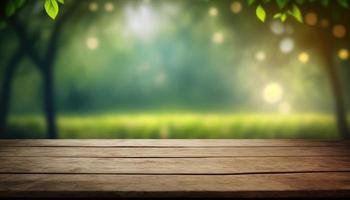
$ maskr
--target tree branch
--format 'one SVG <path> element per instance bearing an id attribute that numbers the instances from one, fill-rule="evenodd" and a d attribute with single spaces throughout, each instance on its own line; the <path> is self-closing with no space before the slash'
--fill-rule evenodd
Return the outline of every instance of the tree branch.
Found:
<path id="1" fill-rule="evenodd" d="M 34 45 L 34 41 L 29 38 L 25 28 L 24 27 L 15 17 L 11 17 L 13 18 L 9 18 L 7 21 L 15 31 L 18 37 L 22 48 L 25 48 L 28 54 L 33 61 L 38 67 L 42 65 L 43 61 L 40 57 L 37 51 L 35 50 Z"/>
<path id="2" fill-rule="evenodd" d="M 45 58 L 45 63 L 50 65 L 53 64 L 49 62 L 54 62 L 54 58 L 57 52 L 57 47 L 58 41 L 64 25 L 67 20 L 68 22 L 68 20 L 74 12 L 79 4 L 78 1 L 74 1 L 73 5 L 65 12 L 63 14 L 55 23 L 54 27 L 52 31 L 51 37 L 49 39 L 47 48 L 47 52 Z"/>

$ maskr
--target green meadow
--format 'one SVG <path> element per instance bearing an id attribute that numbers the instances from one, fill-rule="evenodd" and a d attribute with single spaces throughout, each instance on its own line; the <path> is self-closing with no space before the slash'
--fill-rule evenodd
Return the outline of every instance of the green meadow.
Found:
<path id="1" fill-rule="evenodd" d="M 306 138 L 335 139 L 339 138 L 333 116 L 329 114 L 293 114 L 289 115 L 271 114 L 149 114 L 146 113 L 142 114 L 136 114 L 90 115 L 86 116 L 82 115 L 69 115 L 59 116 L 58 121 L 59 138 L 117 138 L 124 139 L 128 138 L 139 139 L 143 138 L 148 139 L 185 138 L 183 139 L 204 138 L 278 138 Z M 9 121 L 10 137 L 17 138 L 45 138 L 45 122 L 43 117 L 37 116 L 12 116 Z"/>

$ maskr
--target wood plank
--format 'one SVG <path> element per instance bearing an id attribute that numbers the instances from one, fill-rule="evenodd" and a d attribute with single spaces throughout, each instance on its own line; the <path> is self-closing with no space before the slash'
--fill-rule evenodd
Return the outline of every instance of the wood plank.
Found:
<path id="1" fill-rule="evenodd" d="M 77 157 L 89 157 L 112 158 L 124 157 L 126 158 L 141 157 L 139 158 L 166 157 L 172 158 L 179 157 L 247 157 L 274 156 L 302 157 L 307 156 L 346 156 L 350 155 L 350 147 L 258 147 L 254 147 L 212 148 L 161 148 L 163 149 L 155 148 L 129 148 L 107 147 L 98 147 L 100 148 L 92 147 L 0 147 L 0 157 Z"/>
<path id="2" fill-rule="evenodd" d="M 268 173 L 291 172 L 307 172 L 350 171 L 350 157 L 247 157 L 225 158 L 73 158 L 39 157 L 0 157 L 0 173 L 68 173 L 72 174 L 87 173 L 92 173 L 97 174 L 101 173 L 122 174 L 232 174 L 255 173 Z"/>
<path id="3" fill-rule="evenodd" d="M 0 197 L 149 197 L 304 197 L 311 196 L 328 197 L 350 197 L 350 165 L 349 142 L 318 140 L 0 140 Z"/>
<path id="4" fill-rule="evenodd" d="M 328 140 L 301 140 L 303 139 L 290 140 L 286 139 L 282 140 L 247 139 L 198 139 L 194 140 L 184 139 L 172 139 L 168 140 L 154 139 L 136 140 L 138 139 L 120 139 L 96 140 L 92 139 L 84 140 L 71 139 L 51 140 L 45 140 L 30 139 L 26 140 L 0 140 L 0 146 L 37 146 L 58 147 L 56 146 L 65 147 L 90 147 L 88 146 L 96 147 L 94 146 L 103 147 L 138 147 L 136 148 L 145 147 L 241 147 L 268 146 L 303 146 L 307 147 L 314 146 L 314 147 L 321 146 L 350 146 L 350 141 Z"/>
<path id="5" fill-rule="evenodd" d="M 204 175 L 200 176 L 196 175 L 50 175 L 46 174 L 36 175 L 0 174 L 0 197 L 87 197 L 91 198 L 96 197 L 196 197 L 298 197 L 350 197 L 350 173 L 302 173 L 300 174 L 275 174 L 235 175 Z"/>

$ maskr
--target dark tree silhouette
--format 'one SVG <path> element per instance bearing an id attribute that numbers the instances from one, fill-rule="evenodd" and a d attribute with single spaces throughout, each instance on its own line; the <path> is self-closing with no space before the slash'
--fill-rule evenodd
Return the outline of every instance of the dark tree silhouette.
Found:
<path id="1" fill-rule="evenodd" d="M 307 46 L 308 48 L 312 48 L 317 51 L 323 60 L 325 64 L 324 72 L 328 79 L 333 98 L 334 106 L 334 112 L 338 130 L 339 134 L 344 138 L 349 139 L 350 137 L 350 133 L 348 124 L 347 119 L 347 112 L 343 85 L 341 83 L 341 79 L 339 75 L 338 67 L 335 61 L 336 44 L 340 42 L 345 42 L 342 40 L 334 37 L 331 30 L 327 28 L 316 27 L 312 27 L 313 31 L 309 32 L 308 35 L 304 36 L 303 45 Z M 314 11 L 318 13 L 323 17 L 328 19 L 332 19 L 335 13 L 339 10 L 339 6 L 334 2 L 326 8 L 319 6 L 317 7 L 313 5 L 307 7 L 306 5 L 305 10 Z M 346 12 L 342 13 L 343 20 L 339 19 L 335 20 L 337 23 L 348 24 L 345 19 L 349 17 L 347 9 Z M 301 24 L 302 27 L 307 25 Z"/>
<path id="2" fill-rule="evenodd" d="M 14 53 L 14 54 L 9 61 L 6 67 L 5 66 L 5 71 L 2 84 L 2 90 L 0 98 L 0 134 L 5 134 L 7 131 L 7 118 L 10 106 L 11 89 L 15 73 L 18 65 L 21 60 L 25 55 L 25 53 L 24 49 L 20 48 Z"/>
<path id="3" fill-rule="evenodd" d="M 48 138 L 54 139 L 58 137 L 57 133 L 56 118 L 54 90 L 54 67 L 59 48 L 58 47 L 58 43 L 65 24 L 71 16 L 78 5 L 78 1 L 76 1 L 66 8 L 66 9 L 58 19 L 53 22 L 53 26 L 46 48 L 46 53 L 42 54 L 35 46 L 36 42 L 30 35 L 27 28 L 19 21 L 17 14 L 5 19 L 8 24 L 14 31 L 20 43 L 20 49 L 13 57 L 7 66 L 4 84 L 4 89 L 1 98 L 4 103 L 1 105 L 0 123 L 2 130 L 6 131 L 6 121 L 8 113 L 11 84 L 16 67 L 21 58 L 25 53 L 32 61 L 40 72 L 43 79 L 44 106 L 45 116 L 47 127 Z M 38 33 L 34 33 L 36 36 Z"/>
<path id="4" fill-rule="evenodd" d="M 342 85 L 340 80 L 339 73 L 335 64 L 334 59 L 334 51 L 332 38 L 328 38 L 330 34 L 323 34 L 322 41 L 320 42 L 322 46 L 319 50 L 324 60 L 326 65 L 325 69 L 331 88 L 333 94 L 335 114 L 338 130 L 342 137 L 348 139 L 350 138 L 350 134 L 349 129 L 347 122 L 347 115 L 346 110 L 345 99 Z"/>

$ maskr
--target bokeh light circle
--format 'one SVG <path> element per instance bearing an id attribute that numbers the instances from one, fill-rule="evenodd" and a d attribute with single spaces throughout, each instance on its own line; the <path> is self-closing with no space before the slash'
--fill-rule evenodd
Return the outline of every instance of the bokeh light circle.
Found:
<path id="1" fill-rule="evenodd" d="M 211 7 L 209 10 L 209 15 L 212 17 L 216 17 L 217 16 L 219 12 L 217 8 L 215 7 Z"/>
<path id="2" fill-rule="evenodd" d="M 338 38 L 342 38 L 345 37 L 346 33 L 346 29 L 344 25 L 338 24 L 336 26 L 335 24 L 332 30 L 332 34 L 333 32 L 334 37 Z"/>
<path id="3" fill-rule="evenodd" d="M 108 1 L 105 5 L 105 10 L 108 12 L 112 12 L 114 10 L 114 6 L 113 3 L 109 2 Z"/>
<path id="4" fill-rule="evenodd" d="M 283 23 L 279 21 L 272 21 L 270 27 L 270 28 L 273 34 L 274 33 L 276 35 L 280 35 L 284 33 L 285 29 Z"/>
<path id="5" fill-rule="evenodd" d="M 301 63 L 305 63 L 304 64 L 309 62 L 310 58 L 309 54 L 307 52 L 303 52 L 298 55 L 298 59 Z"/>
<path id="6" fill-rule="evenodd" d="M 293 51 L 295 45 L 294 44 L 294 40 L 291 38 L 287 37 L 287 38 L 282 39 L 279 46 L 282 53 L 288 54 L 289 53 Z"/>
<path id="7" fill-rule="evenodd" d="M 263 91 L 263 97 L 266 102 L 273 104 L 278 102 L 282 99 L 283 95 L 283 90 L 280 84 L 273 82 L 266 85 Z"/>
<path id="8" fill-rule="evenodd" d="M 306 14 L 305 17 L 305 23 L 311 26 L 312 26 L 316 25 L 318 21 L 318 17 L 316 13 L 312 12 L 310 12 Z"/>
<path id="9" fill-rule="evenodd" d="M 266 59 L 266 55 L 264 51 L 259 51 L 257 52 L 256 52 L 255 56 L 256 60 L 261 62 L 265 60 Z"/>
<path id="10" fill-rule="evenodd" d="M 350 53 L 349 55 L 349 50 L 344 48 L 340 49 L 338 52 L 338 56 L 341 60 L 345 60 L 349 59 Z"/>
<path id="11" fill-rule="evenodd" d="M 99 46 L 99 42 L 97 38 L 92 36 L 90 37 L 88 37 L 86 41 L 86 46 L 89 48 L 87 49 L 94 50 Z"/>
<path id="12" fill-rule="evenodd" d="M 320 21 L 320 25 L 322 28 L 326 28 L 329 27 L 329 23 L 330 24 L 329 20 L 325 19 L 323 19 Z"/>
<path id="13" fill-rule="evenodd" d="M 91 2 L 89 5 L 89 10 L 93 12 L 94 12 L 98 10 L 98 6 L 97 2 Z"/>
<path id="14" fill-rule="evenodd" d="M 241 12 L 242 10 L 242 6 L 241 2 L 237 1 L 233 1 L 235 2 L 232 2 L 231 7 L 230 5 L 231 11 L 235 14 L 237 14 Z"/>
<path id="15" fill-rule="evenodd" d="M 223 33 L 219 32 L 217 32 L 213 34 L 212 39 L 213 43 L 218 44 L 222 44 L 224 41 L 224 37 Z"/>

